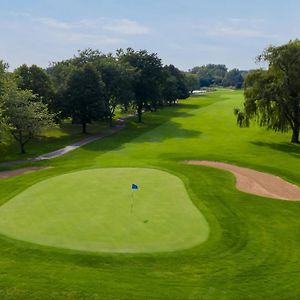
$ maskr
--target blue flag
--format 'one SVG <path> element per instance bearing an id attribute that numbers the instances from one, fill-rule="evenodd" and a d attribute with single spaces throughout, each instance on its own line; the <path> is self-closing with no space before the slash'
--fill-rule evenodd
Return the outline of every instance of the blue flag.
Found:
<path id="1" fill-rule="evenodd" d="M 134 184 L 132 184 L 132 190 L 138 190 L 139 189 L 138 185 Z"/>

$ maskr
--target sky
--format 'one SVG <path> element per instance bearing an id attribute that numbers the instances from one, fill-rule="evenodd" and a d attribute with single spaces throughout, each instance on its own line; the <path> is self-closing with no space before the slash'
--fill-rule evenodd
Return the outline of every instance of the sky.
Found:
<path id="1" fill-rule="evenodd" d="M 254 60 L 268 45 L 279 45 L 287 42 L 291 39 L 300 38 L 300 0 L 215 0 L 211 1 L 195 0 L 64 0 L 0 0 L 0 59 L 9 63 L 12 69 L 24 63 L 31 65 L 36 64 L 42 67 L 47 67 L 50 62 L 58 61 L 72 57 L 77 51 L 87 48 L 97 49 L 104 53 L 113 52 L 117 49 L 130 47 L 137 50 L 142 49 L 157 53 L 162 59 L 164 64 L 173 64 L 183 70 L 187 70 L 193 67 L 210 63 L 226 64 L 230 68 L 238 68 L 244 70 L 258 67 Z"/>

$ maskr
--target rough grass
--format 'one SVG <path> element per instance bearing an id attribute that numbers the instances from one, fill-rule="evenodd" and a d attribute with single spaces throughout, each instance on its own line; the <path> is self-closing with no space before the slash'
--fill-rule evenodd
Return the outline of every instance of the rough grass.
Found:
<path id="1" fill-rule="evenodd" d="M 241 105 L 243 93 L 223 90 L 184 101 L 175 108 L 166 109 L 156 114 L 147 114 L 144 124 L 138 125 L 133 122 L 125 130 L 103 140 L 98 141 L 63 157 L 47 163 L 53 165 L 52 169 L 0 181 L 0 203 L 4 203 L 35 183 L 67 172 L 98 167 L 154 167 L 173 173 L 183 180 L 195 205 L 204 215 L 210 225 L 210 237 L 205 243 L 187 250 L 160 254 L 135 254 L 89 255 L 26 244 L 3 237 L 0 241 L 0 299 L 7 299 L 213 299 L 288 299 L 300 299 L 300 217 L 300 203 L 275 200 L 249 195 L 236 190 L 233 175 L 227 172 L 206 167 L 184 165 L 180 162 L 185 159 L 195 159 L 218 160 L 273 173 L 300 185 L 300 146 L 289 144 L 290 134 L 273 133 L 255 126 L 248 129 L 237 128 L 232 109 Z"/>

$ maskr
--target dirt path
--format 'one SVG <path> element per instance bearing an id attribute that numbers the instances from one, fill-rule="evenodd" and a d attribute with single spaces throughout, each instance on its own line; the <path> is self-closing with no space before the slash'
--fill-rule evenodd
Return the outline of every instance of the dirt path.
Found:
<path id="1" fill-rule="evenodd" d="M 266 197 L 275 198 L 283 200 L 296 200 L 300 201 L 300 187 L 299 187 L 284 180 L 277 176 L 261 172 L 246 168 L 238 167 L 230 164 L 218 162 L 206 161 L 186 161 L 187 164 L 194 165 L 208 166 L 229 171 L 235 175 L 236 179 L 236 186 L 239 190 L 244 192 Z"/>
<path id="2" fill-rule="evenodd" d="M 0 179 L 3 179 L 20 175 L 30 173 L 41 170 L 49 168 L 47 167 L 26 167 L 28 168 L 23 168 L 15 170 L 7 171 L 0 172 Z"/>

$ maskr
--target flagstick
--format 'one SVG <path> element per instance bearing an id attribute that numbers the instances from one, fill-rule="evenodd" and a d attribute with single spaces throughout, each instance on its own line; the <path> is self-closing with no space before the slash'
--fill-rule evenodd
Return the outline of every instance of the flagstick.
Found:
<path id="1" fill-rule="evenodd" d="M 133 213 L 133 209 L 134 199 L 134 192 L 132 189 L 131 198 L 131 215 Z"/>

